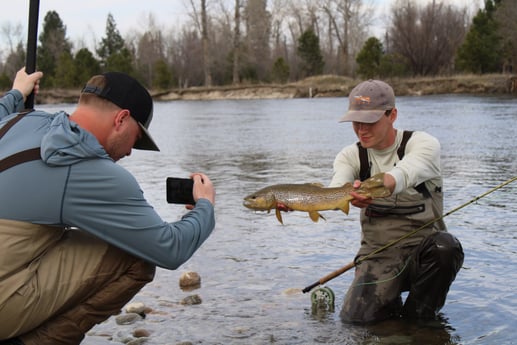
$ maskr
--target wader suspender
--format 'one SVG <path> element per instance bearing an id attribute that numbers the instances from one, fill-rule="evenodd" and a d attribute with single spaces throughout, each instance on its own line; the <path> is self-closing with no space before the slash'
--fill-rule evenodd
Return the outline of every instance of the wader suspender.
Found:
<path id="1" fill-rule="evenodd" d="M 11 155 L 1 160 L 0 161 L 0 172 L 4 171 L 16 165 L 26 162 L 34 160 L 41 159 L 40 151 L 40 147 L 28 149 Z M 19 113 L 18 115 L 6 123 L 0 130 L 0 139 L 6 134 L 9 129 L 13 126 L 27 114 L 34 110 L 30 109 Z"/>
<path id="2" fill-rule="evenodd" d="M 371 176 L 371 164 L 368 159 L 367 149 L 366 149 L 357 141 L 358 150 L 359 148 L 360 168 L 360 180 L 363 181 Z M 401 161 L 405 153 L 406 144 L 412 135 L 414 131 L 404 131 L 402 141 L 396 153 Z M 431 196 L 424 183 L 422 183 L 415 187 L 418 192 L 422 193 L 426 198 Z"/>

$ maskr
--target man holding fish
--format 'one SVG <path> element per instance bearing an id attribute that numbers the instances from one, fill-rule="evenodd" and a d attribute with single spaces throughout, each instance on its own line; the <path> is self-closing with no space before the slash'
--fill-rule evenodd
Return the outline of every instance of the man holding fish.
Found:
<path id="1" fill-rule="evenodd" d="M 267 211 L 275 209 L 278 220 L 282 223 L 281 211 L 290 211 L 294 210 L 308 212 L 311 219 L 316 222 L 321 216 L 318 211 L 327 210 L 341 210 L 348 214 L 350 204 L 361 208 L 360 220 L 362 229 L 361 245 L 352 267 L 356 267 L 354 280 L 346 295 L 340 315 L 343 321 L 361 323 L 381 321 L 390 318 L 433 319 L 444 305 L 449 288 L 462 264 L 464 256 L 460 242 L 448 232 L 442 218 L 443 206 L 442 183 L 440 164 L 440 145 L 437 139 L 425 132 L 397 130 L 394 126 L 398 114 L 393 90 L 390 85 L 378 80 L 368 80 L 357 85 L 349 94 L 349 109 L 339 122 L 351 122 L 359 141 L 342 149 L 335 158 L 333 179 L 327 188 L 313 184 L 286 184 L 269 186 L 245 197 L 243 205 L 251 209 Z M 407 298 L 403 304 L 401 293 L 409 290 Z"/>
<path id="2" fill-rule="evenodd" d="M 380 321 L 388 318 L 431 319 L 436 317 L 438 312 L 444 304 L 449 288 L 462 264 L 464 255 L 461 245 L 455 237 L 446 231 L 446 227 L 442 220 L 434 222 L 417 233 L 363 261 L 358 259 L 428 223 L 442 215 L 443 209 L 442 181 L 440 167 L 440 145 L 437 139 L 426 133 L 397 130 L 394 126 L 398 114 L 393 90 L 390 85 L 378 80 L 368 80 L 357 85 L 349 94 L 349 109 L 339 122 L 350 122 L 360 142 L 345 147 L 336 157 L 334 163 L 334 174 L 329 187 L 337 187 L 351 182 L 355 188 L 360 188 L 361 182 L 378 173 L 383 173 L 383 184 L 392 193 L 389 197 L 377 199 L 352 191 L 351 205 L 361 208 L 360 220 L 362 229 L 361 245 L 356 258 L 355 277 L 346 295 L 340 315 L 343 321 L 360 323 Z M 406 300 L 402 301 L 401 294 L 409 290 Z"/>

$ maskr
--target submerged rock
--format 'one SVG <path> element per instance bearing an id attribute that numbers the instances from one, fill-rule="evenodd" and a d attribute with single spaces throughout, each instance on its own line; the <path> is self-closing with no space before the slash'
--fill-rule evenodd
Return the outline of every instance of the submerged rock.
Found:
<path id="1" fill-rule="evenodd" d="M 136 313 L 126 313 L 128 314 L 118 315 L 115 319 L 116 323 L 119 325 L 129 325 L 134 323 L 143 319 L 144 318 L 140 315 Z"/>
<path id="2" fill-rule="evenodd" d="M 180 303 L 183 305 L 194 305 L 201 304 L 202 302 L 202 300 L 199 295 L 195 294 L 196 295 L 191 295 L 186 297 L 182 299 Z"/>
<path id="3" fill-rule="evenodd" d="M 151 335 L 149 330 L 138 328 L 140 329 L 135 329 L 132 334 L 136 338 L 149 337 Z"/>
<path id="4" fill-rule="evenodd" d="M 179 281 L 179 285 L 182 290 L 184 290 L 188 291 L 196 289 L 200 287 L 201 283 L 201 279 L 200 275 L 196 272 L 189 271 L 181 274 Z"/>

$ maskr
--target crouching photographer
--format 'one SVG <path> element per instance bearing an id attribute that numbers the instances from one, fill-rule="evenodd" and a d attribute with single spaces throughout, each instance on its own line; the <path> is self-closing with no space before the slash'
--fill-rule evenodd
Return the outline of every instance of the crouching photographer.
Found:
<path id="1" fill-rule="evenodd" d="M 209 236 L 215 225 L 214 209 L 215 191 L 209 178 L 201 173 L 191 174 L 193 203 L 186 206 L 191 210 L 178 221 L 170 223 L 163 220 L 146 200 L 138 183 L 131 173 L 115 162 L 131 154 L 132 148 L 159 151 L 148 130 L 153 114 L 153 102 L 149 93 L 138 81 L 123 73 L 108 72 L 91 78 L 81 92 L 77 107 L 73 113 L 58 112 L 53 114 L 35 110 L 20 112 L 25 94 L 13 89 L 4 96 L 0 113 L 0 274 L 0 344 L 68 344 L 79 344 L 88 330 L 118 312 L 142 287 L 153 280 L 156 266 L 173 270 L 188 260 Z"/>

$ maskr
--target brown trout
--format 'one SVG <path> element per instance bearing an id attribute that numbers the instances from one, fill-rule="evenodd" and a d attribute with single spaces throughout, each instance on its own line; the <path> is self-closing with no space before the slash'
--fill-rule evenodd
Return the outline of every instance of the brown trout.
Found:
<path id="1" fill-rule="evenodd" d="M 379 173 L 362 182 L 360 188 L 354 189 L 352 183 L 347 183 L 340 187 L 327 188 L 316 184 L 279 184 L 266 187 L 256 192 L 245 197 L 243 204 L 246 207 L 253 210 L 270 212 L 271 209 L 275 209 L 276 216 L 279 222 L 283 224 L 281 211 L 286 209 L 308 212 L 311 220 L 315 222 L 324 217 L 320 215 L 319 211 L 330 210 L 342 210 L 345 214 L 349 214 L 350 201 L 354 199 L 349 193 L 353 191 L 359 194 L 372 198 L 381 198 L 389 196 L 392 193 L 383 185 L 384 173 Z"/>

